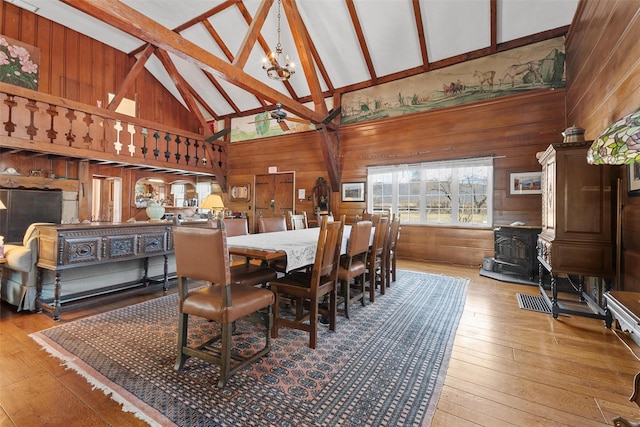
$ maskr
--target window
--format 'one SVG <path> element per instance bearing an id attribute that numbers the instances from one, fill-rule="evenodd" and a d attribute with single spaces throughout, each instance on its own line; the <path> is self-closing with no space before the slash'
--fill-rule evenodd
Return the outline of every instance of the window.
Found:
<path id="1" fill-rule="evenodd" d="M 439 162 L 431 162 L 419 164 L 370 167 L 368 171 L 368 191 L 369 197 L 367 203 L 369 212 L 396 212 L 404 223 L 431 224 L 486 227 L 492 226 L 492 207 L 493 163 L 491 158 L 481 158 Z"/>

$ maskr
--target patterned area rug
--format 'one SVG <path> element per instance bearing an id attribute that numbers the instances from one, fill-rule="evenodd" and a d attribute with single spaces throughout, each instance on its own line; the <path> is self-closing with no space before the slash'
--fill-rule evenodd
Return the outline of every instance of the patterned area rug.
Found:
<path id="1" fill-rule="evenodd" d="M 55 327 L 30 335 L 46 349 L 123 405 L 123 409 L 154 425 L 207 426 L 362 426 L 429 425 L 439 396 L 459 320 L 463 310 L 469 280 L 399 270 L 398 279 L 384 296 L 377 297 L 375 304 L 354 305 L 348 320 L 339 315 L 336 333 L 321 327 L 316 350 L 307 348 L 308 336 L 302 332 L 281 328 L 279 339 L 273 340 L 270 354 L 232 377 L 224 389 L 217 390 L 218 368 L 193 358 L 189 359 L 180 373 L 174 371 L 177 335 L 177 295 L 171 295 Z M 254 326 L 240 321 L 234 341 L 241 350 L 261 345 Z M 190 319 L 190 339 L 200 343 L 212 335 L 213 323 Z"/>

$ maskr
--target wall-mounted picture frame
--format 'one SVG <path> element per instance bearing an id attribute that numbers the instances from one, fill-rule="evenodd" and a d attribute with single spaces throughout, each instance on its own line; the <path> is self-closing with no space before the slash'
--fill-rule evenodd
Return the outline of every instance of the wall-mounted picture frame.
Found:
<path id="1" fill-rule="evenodd" d="M 342 184 L 341 189 L 341 200 L 344 202 L 365 202 L 365 182 L 347 182 Z"/>
<path id="2" fill-rule="evenodd" d="M 246 185 L 232 186 L 229 193 L 231 201 L 240 202 L 249 202 L 251 199 L 251 193 L 250 184 L 244 184 Z"/>
<path id="3" fill-rule="evenodd" d="M 510 195 L 516 195 L 541 194 L 542 192 L 541 182 L 542 174 L 541 172 L 525 172 L 521 173 L 510 173 Z"/>
<path id="4" fill-rule="evenodd" d="M 627 192 L 629 196 L 640 196 L 640 163 L 635 163 L 627 165 Z"/>

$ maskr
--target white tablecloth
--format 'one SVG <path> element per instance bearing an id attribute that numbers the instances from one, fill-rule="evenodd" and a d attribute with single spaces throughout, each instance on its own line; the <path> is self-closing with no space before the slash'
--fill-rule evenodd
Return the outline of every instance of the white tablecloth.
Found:
<path id="1" fill-rule="evenodd" d="M 314 263 L 320 228 L 309 228 L 306 229 L 254 234 L 228 237 L 227 242 L 228 246 L 249 249 L 256 249 L 270 251 L 282 251 L 286 253 L 287 257 L 286 272 L 301 268 Z M 345 253 L 351 226 L 346 224 L 345 226 L 341 253 Z"/>

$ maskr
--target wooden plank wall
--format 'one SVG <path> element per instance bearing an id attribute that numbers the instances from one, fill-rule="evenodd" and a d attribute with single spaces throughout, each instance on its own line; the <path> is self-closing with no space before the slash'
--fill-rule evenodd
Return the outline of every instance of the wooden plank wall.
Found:
<path id="1" fill-rule="evenodd" d="M 6 2 L 0 2 L 0 34 L 35 46 L 40 48 L 39 91 L 96 106 L 99 100 L 105 109 L 108 102 L 108 93 L 116 93 L 136 60 L 128 55 L 97 41 Z M 138 117 L 166 124 L 176 128 L 199 132 L 199 122 L 145 69 L 125 96 L 138 102 Z M 26 175 L 33 169 L 72 179 L 79 179 L 78 161 L 44 156 L 28 156 L 18 153 L 0 153 L 0 172 L 11 166 Z M 88 175 L 114 176 L 123 178 L 123 220 L 136 215 L 136 210 L 133 204 L 135 182 L 138 174 L 127 169 L 92 165 Z M 91 189 L 91 182 L 85 182 L 84 189 Z M 176 179 L 168 177 L 167 182 Z"/>
<path id="2" fill-rule="evenodd" d="M 565 89 L 534 91 L 524 94 L 418 114 L 341 127 L 340 161 L 343 182 L 366 181 L 367 166 L 453 159 L 482 156 L 495 156 L 494 197 L 494 225 L 505 225 L 517 220 L 533 225 L 540 225 L 541 196 L 537 195 L 511 196 L 508 191 L 509 173 L 541 170 L 536 158 L 536 153 L 545 149 L 550 143 L 561 141 L 561 133 L 565 126 Z M 304 188 L 308 196 L 318 176 L 327 177 L 320 151 L 320 132 L 308 132 L 285 136 L 231 144 L 228 149 L 230 186 L 253 182 L 253 175 L 266 173 L 269 166 L 277 166 L 280 171 L 291 170 L 296 172 L 296 188 Z M 481 230 L 431 226 L 403 225 L 399 245 L 399 256 L 464 265 L 480 265 L 483 257 L 493 255 L 493 232 L 491 228 Z M 367 207 L 364 203 L 340 202 L 339 189 L 333 189 L 331 210 L 337 215 L 346 214 L 349 222 Z M 296 201 L 296 210 L 306 210 L 310 215 L 313 208 L 310 201 Z M 250 204 L 228 203 L 232 210 L 250 210 Z"/>
<path id="3" fill-rule="evenodd" d="M 585 128 L 587 139 L 594 139 L 610 124 L 625 115 L 640 109 L 640 57 L 637 53 L 640 49 L 640 0 L 622 0 L 607 2 L 592 0 L 582 0 L 567 38 L 567 106 L 568 122 Z M 623 188 L 621 232 L 622 236 L 621 279 L 619 283 L 621 289 L 640 292 L 640 203 L 640 199 L 626 195 L 627 166 L 618 166 Z"/>

